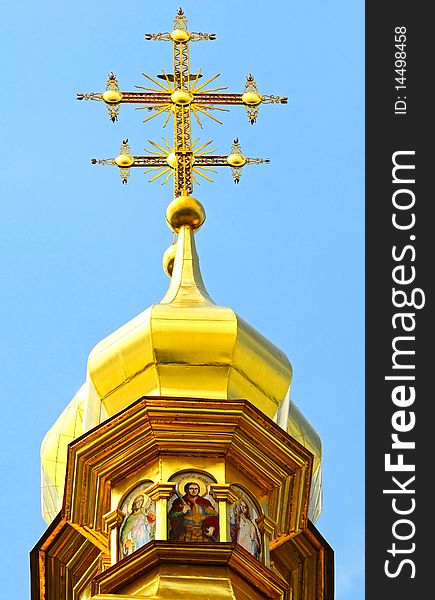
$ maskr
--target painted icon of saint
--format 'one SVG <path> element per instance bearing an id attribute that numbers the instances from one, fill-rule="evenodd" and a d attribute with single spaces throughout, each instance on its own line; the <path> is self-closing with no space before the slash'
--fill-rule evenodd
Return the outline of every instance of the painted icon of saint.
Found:
<path id="1" fill-rule="evenodd" d="M 130 514 L 124 520 L 121 526 L 120 533 L 120 548 L 121 558 L 125 557 L 133 553 L 134 551 L 143 546 L 154 538 L 155 514 L 150 510 L 151 500 L 145 506 L 145 495 L 139 494 L 133 500 Z"/>
<path id="2" fill-rule="evenodd" d="M 260 539 L 257 527 L 251 516 L 249 507 L 245 500 L 241 499 L 233 505 L 233 508 L 230 518 L 230 529 L 231 539 L 233 543 L 238 543 L 259 560 L 261 556 L 261 546 Z"/>
<path id="3" fill-rule="evenodd" d="M 179 497 L 174 500 L 168 515 L 170 525 L 169 538 L 171 540 L 191 542 L 202 541 L 219 541 L 219 532 L 218 513 L 209 500 L 200 495 L 200 487 L 198 483 L 194 482 L 187 482 L 184 486 L 184 496 L 177 494 Z"/>

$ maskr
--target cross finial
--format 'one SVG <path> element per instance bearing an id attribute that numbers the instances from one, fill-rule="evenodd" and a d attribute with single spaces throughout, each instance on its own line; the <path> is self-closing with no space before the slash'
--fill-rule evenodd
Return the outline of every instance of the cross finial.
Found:
<path id="1" fill-rule="evenodd" d="M 199 177 L 211 181 L 209 173 L 215 171 L 214 167 L 226 166 L 231 168 L 234 181 L 239 183 L 242 170 L 245 165 L 269 162 L 269 159 L 254 159 L 245 157 L 236 137 L 228 155 L 218 155 L 210 148 L 211 141 L 201 143 L 192 137 L 192 117 L 199 127 L 203 128 L 202 118 L 207 117 L 221 124 L 214 112 L 228 110 L 222 106 L 241 105 L 245 107 L 249 121 L 254 124 L 257 119 L 260 105 L 270 103 L 286 103 L 288 98 L 261 94 L 251 73 L 247 76 L 243 93 L 225 93 L 226 87 L 211 87 L 211 83 L 218 78 L 219 73 L 203 82 L 201 69 L 192 75 L 190 65 L 190 43 L 216 39 L 215 33 L 199 33 L 189 31 L 184 13 L 180 6 L 174 21 L 174 29 L 170 32 L 144 35 L 147 40 L 168 41 L 172 43 L 173 57 L 173 73 L 163 71 L 155 78 L 143 73 L 152 86 L 136 86 L 140 91 L 121 91 L 115 74 L 110 72 L 105 92 L 99 93 L 77 94 L 78 100 L 87 99 L 105 102 L 112 122 L 117 120 L 121 104 L 139 104 L 138 109 L 146 109 L 151 113 L 144 121 L 148 121 L 159 115 L 165 116 L 163 127 L 173 118 L 173 141 L 163 138 L 163 143 L 150 142 L 154 150 L 146 150 L 147 155 L 132 155 L 127 140 L 123 141 L 119 154 L 115 158 L 103 159 L 92 159 L 92 163 L 117 165 L 120 170 L 122 182 L 126 183 L 132 167 L 146 167 L 145 171 L 152 174 L 150 181 L 160 179 L 164 184 L 174 177 L 174 197 L 190 196 Z"/>

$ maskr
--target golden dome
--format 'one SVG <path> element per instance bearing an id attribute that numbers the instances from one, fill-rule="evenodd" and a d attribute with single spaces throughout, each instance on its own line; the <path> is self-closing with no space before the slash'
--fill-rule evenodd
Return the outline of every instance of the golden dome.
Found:
<path id="1" fill-rule="evenodd" d="M 209 398 L 246 398 L 270 417 L 274 416 L 289 387 L 292 374 L 291 365 L 283 353 L 229 308 L 215 305 L 203 285 L 191 227 L 182 226 L 179 233 L 171 282 L 168 290 L 161 302 L 152 306 L 102 341 L 91 351 L 88 362 L 88 378 L 110 417 L 143 395 L 170 395 Z"/>
<path id="2" fill-rule="evenodd" d="M 88 396 L 88 389 L 84 383 L 44 437 L 41 446 L 41 465 L 42 483 L 41 487 L 42 515 L 45 521 L 49 523 L 55 518 L 61 509 L 66 469 L 68 444 L 84 433 L 84 411 Z"/>
<path id="3" fill-rule="evenodd" d="M 143 396 L 170 396 L 194 398 L 227 399 L 245 398 L 285 429 L 314 455 L 312 497 L 310 506 L 315 506 L 310 517 L 314 522 L 320 513 L 321 491 L 321 446 L 319 436 L 290 399 L 291 365 L 285 354 L 240 317 L 230 308 L 216 305 L 207 293 L 201 275 L 194 240 L 194 231 L 187 225 L 182 225 L 179 231 L 169 288 L 162 300 L 147 309 L 96 345 L 89 354 L 86 383 L 45 437 L 41 453 L 44 487 L 43 491 L 44 517 L 50 523 L 63 494 L 66 460 L 66 445 L 74 434 L 80 435 L 122 410 Z M 165 253 L 164 265 L 168 268 L 174 252 L 171 246 Z"/>

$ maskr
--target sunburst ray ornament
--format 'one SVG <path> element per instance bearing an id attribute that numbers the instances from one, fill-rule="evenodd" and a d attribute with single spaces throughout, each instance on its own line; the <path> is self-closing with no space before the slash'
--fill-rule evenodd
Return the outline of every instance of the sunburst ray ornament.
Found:
<path id="1" fill-rule="evenodd" d="M 276 103 L 287 103 L 287 97 L 260 94 L 253 75 L 248 75 L 243 92 L 238 94 L 226 93 L 227 87 L 215 85 L 220 73 L 204 79 L 201 68 L 193 74 L 190 67 L 190 42 L 216 40 L 215 33 L 201 33 L 189 31 L 186 17 L 180 7 L 174 20 L 173 30 L 169 32 L 145 34 L 145 40 L 166 41 L 172 43 L 173 65 L 172 73 L 162 72 L 154 78 L 143 72 L 148 84 L 136 86 L 137 91 L 121 91 L 115 73 L 110 73 L 104 93 L 77 94 L 77 99 L 104 101 L 112 121 L 117 121 L 121 103 L 136 104 L 138 109 L 151 111 L 144 121 L 149 121 L 160 115 L 164 117 L 163 128 L 173 119 L 173 143 L 164 138 L 164 145 L 149 141 L 153 149 L 146 149 L 147 155 L 132 155 L 127 140 L 123 142 L 118 156 L 107 159 L 93 159 L 92 163 L 116 165 L 120 170 L 122 182 L 126 183 L 132 167 L 145 167 L 145 173 L 151 176 L 149 181 L 159 181 L 166 185 L 173 177 L 175 198 L 192 195 L 194 184 L 199 184 L 201 179 L 212 181 L 210 174 L 215 173 L 215 167 L 230 166 L 235 184 L 239 182 L 243 167 L 247 164 L 269 163 L 268 159 L 247 159 L 242 153 L 239 143 L 235 138 L 229 155 L 218 155 L 209 149 L 210 142 L 201 145 L 198 140 L 192 140 L 192 119 L 202 130 L 204 117 L 222 123 L 213 113 L 227 110 L 226 106 L 240 105 L 245 106 L 250 124 L 256 123 L 261 104 Z"/>

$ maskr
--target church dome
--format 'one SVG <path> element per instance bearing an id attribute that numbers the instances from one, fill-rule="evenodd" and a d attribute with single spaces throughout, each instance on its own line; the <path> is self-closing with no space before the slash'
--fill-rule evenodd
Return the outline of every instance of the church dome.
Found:
<path id="1" fill-rule="evenodd" d="M 180 396 L 208 398 L 246 398 L 272 419 L 291 384 L 292 369 L 287 356 L 239 316 L 231 308 L 215 305 L 206 290 L 201 275 L 194 240 L 194 233 L 190 227 L 182 226 L 179 233 L 170 286 L 163 299 L 140 314 L 96 345 L 89 355 L 88 366 L 88 380 L 108 416 L 112 416 L 142 395 Z"/>
<path id="2" fill-rule="evenodd" d="M 310 517 L 314 522 L 321 513 L 321 442 L 317 433 L 290 399 L 290 386 L 292 378 L 292 367 L 286 355 L 230 308 L 216 305 L 207 292 L 202 279 L 194 239 L 194 227 L 183 224 L 177 231 L 178 235 L 177 243 L 165 255 L 165 270 L 171 277 L 169 288 L 162 300 L 148 308 L 97 344 L 89 354 L 86 382 L 47 434 L 41 447 L 43 515 L 47 522 L 51 522 L 58 512 L 63 494 L 68 443 L 144 396 L 170 396 L 192 398 L 229 399 L 245 398 L 284 429 L 314 455 L 310 508 Z"/>

